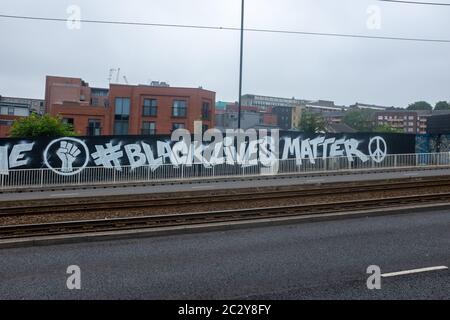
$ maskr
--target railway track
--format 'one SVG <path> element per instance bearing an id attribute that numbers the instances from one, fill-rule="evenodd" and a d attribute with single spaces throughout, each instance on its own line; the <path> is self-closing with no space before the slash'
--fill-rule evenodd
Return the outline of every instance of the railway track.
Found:
<path id="1" fill-rule="evenodd" d="M 9 239 L 29 237 L 49 236 L 112 231 L 119 231 L 181 226 L 211 223 L 227 222 L 289 217 L 296 216 L 314 215 L 318 216 L 331 213 L 348 212 L 372 209 L 391 208 L 406 205 L 445 203 L 450 203 L 450 193 L 440 193 L 442 194 L 406 196 L 381 198 L 366 200 L 341 201 L 323 204 L 312 204 L 231 210 L 208 212 L 178 214 L 158 215 L 130 218 L 119 218 L 103 220 L 91 220 L 23 225 L 6 226 L 0 227 L 0 239 Z"/>
<path id="2" fill-rule="evenodd" d="M 187 193 L 174 197 L 165 196 L 161 198 L 156 198 L 146 195 L 138 195 L 118 196 L 111 200 L 112 197 L 71 199 L 70 201 L 65 199 L 57 201 L 53 200 L 44 201 L 30 201 L 25 204 L 14 205 L 14 202 L 0 204 L 0 217 L 16 217 L 38 215 L 52 215 L 71 212 L 89 212 L 107 210 L 121 210 L 141 208 L 150 209 L 154 208 L 193 205 L 226 203 L 232 201 L 264 200 L 271 199 L 306 198 L 348 194 L 361 195 L 377 191 L 425 190 L 429 188 L 442 187 L 450 187 L 450 177 L 446 177 L 439 179 L 426 179 L 377 183 L 367 183 L 351 185 L 335 184 L 312 186 L 295 186 L 276 189 L 270 188 L 257 189 L 250 191 L 228 191 L 223 194 L 218 194 L 201 192 Z"/>

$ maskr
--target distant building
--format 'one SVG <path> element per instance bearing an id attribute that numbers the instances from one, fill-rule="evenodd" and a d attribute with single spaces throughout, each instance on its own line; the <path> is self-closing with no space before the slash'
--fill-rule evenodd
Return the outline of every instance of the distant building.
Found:
<path id="1" fill-rule="evenodd" d="M 241 128 L 245 130 L 252 129 L 273 129 L 278 128 L 278 117 L 272 111 L 272 107 L 268 107 L 264 112 L 257 107 L 253 106 L 241 105 Z M 216 103 L 216 115 L 215 120 L 216 128 L 221 130 L 230 129 L 238 129 L 238 115 L 239 107 L 238 103 L 230 103 L 222 103 L 218 109 Z"/>
<path id="2" fill-rule="evenodd" d="M 184 128 L 194 132 L 194 121 L 203 120 L 204 130 L 214 127 L 215 111 L 215 92 L 210 91 L 199 88 L 180 88 L 170 87 L 164 83 L 156 85 L 131 85 L 111 84 L 109 88 L 92 88 L 89 84 L 78 78 L 56 77 L 48 76 L 46 80 L 46 111 L 52 115 L 60 115 L 64 121 L 73 125 L 76 131 L 83 135 L 93 136 L 102 135 L 142 135 L 171 134 L 175 129 Z"/>
<path id="3" fill-rule="evenodd" d="M 278 128 L 278 119 L 277 115 L 267 112 L 268 113 L 263 113 L 263 118 L 262 125 L 265 126 L 269 127 Z"/>
<path id="4" fill-rule="evenodd" d="M 358 131 L 343 123 L 328 123 L 325 127 L 325 132 L 328 133 L 355 133 Z"/>
<path id="5" fill-rule="evenodd" d="M 293 107 L 277 106 L 272 108 L 272 114 L 276 116 L 277 118 L 277 123 L 278 127 L 282 130 L 291 130 L 291 129 L 296 126 L 292 123 L 293 119 Z"/>
<path id="6" fill-rule="evenodd" d="M 0 96 L 0 137 L 7 137 L 9 134 L 12 125 L 15 119 L 16 120 L 24 117 L 28 117 L 32 112 L 39 114 L 43 114 L 45 109 L 44 100 L 23 98 L 13 97 L 6 97 Z"/>
<path id="7" fill-rule="evenodd" d="M 336 105 L 334 101 L 324 100 L 308 100 L 302 99 L 273 97 L 249 94 L 242 97 L 243 103 L 248 106 L 252 106 L 256 108 L 261 112 L 272 113 L 277 117 L 277 126 L 284 130 L 289 130 L 297 128 L 300 124 L 301 118 L 303 112 L 312 112 L 322 114 L 326 121 L 332 123 L 341 123 L 346 107 Z"/>
<path id="8" fill-rule="evenodd" d="M 388 110 L 381 112 L 375 112 L 375 125 L 388 125 L 392 127 L 403 131 L 404 133 L 425 134 L 428 132 L 428 122 L 430 118 L 435 116 L 440 117 L 450 114 L 450 111 L 442 110 L 444 111 L 418 111 L 400 110 Z"/>
<path id="9" fill-rule="evenodd" d="M 343 123 L 344 115 L 345 117 L 345 112 L 343 111 L 335 111 L 333 112 L 323 112 L 322 115 L 327 123 L 332 124 L 339 124 Z"/>
<path id="10" fill-rule="evenodd" d="M 285 98 L 266 96 L 249 94 L 242 96 L 242 105 L 253 106 L 258 107 L 261 111 L 266 111 L 270 108 L 279 107 L 288 107 L 293 108 L 301 106 L 308 111 L 339 111 L 345 109 L 345 107 L 335 105 L 334 101 L 322 100 L 310 100 L 291 98 Z"/>
<path id="11" fill-rule="evenodd" d="M 418 113 L 416 112 L 404 110 L 395 110 L 389 111 L 385 110 L 385 111 L 376 112 L 374 116 L 375 125 L 380 126 L 387 125 L 391 127 L 402 131 L 405 133 L 422 133 L 426 132 L 426 124 L 423 119 L 419 121 Z"/>
<path id="12" fill-rule="evenodd" d="M 218 101 L 217 103 L 216 101 L 216 106 L 215 110 L 216 114 L 223 114 L 226 110 L 228 104 L 229 104 L 228 102 Z"/>
<path id="13" fill-rule="evenodd" d="M 375 105 L 371 104 L 367 104 L 359 103 L 358 102 L 348 108 L 353 109 L 365 109 L 378 111 L 395 110 L 396 108 L 392 106 L 391 107 Z"/>
<path id="14" fill-rule="evenodd" d="M 343 111 L 347 109 L 346 107 L 342 106 L 334 105 L 336 104 L 332 101 L 322 100 L 319 100 L 315 101 L 309 101 L 305 103 L 301 104 L 301 105 L 304 109 L 305 110 L 311 112 L 338 112 Z"/>
<path id="15" fill-rule="evenodd" d="M 234 111 L 228 111 L 223 114 L 216 115 L 216 128 L 221 130 L 232 129 L 238 129 L 238 112 Z M 241 111 L 241 129 L 247 130 L 263 124 L 263 114 L 261 113 L 245 111 Z"/>
<path id="16" fill-rule="evenodd" d="M 266 111 L 270 108 L 275 107 L 291 107 L 297 106 L 303 104 L 307 102 L 306 100 L 301 100 L 293 98 L 289 99 L 288 98 L 284 98 L 265 96 L 248 94 L 242 96 L 242 105 L 251 106 L 257 107 L 260 111 Z"/>

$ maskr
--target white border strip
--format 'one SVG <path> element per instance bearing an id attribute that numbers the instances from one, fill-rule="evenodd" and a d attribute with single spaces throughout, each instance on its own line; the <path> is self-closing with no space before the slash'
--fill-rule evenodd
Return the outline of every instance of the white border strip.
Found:
<path id="1" fill-rule="evenodd" d="M 383 278 L 399 276 L 411 274 L 427 272 L 443 270 L 447 270 L 449 268 L 446 266 L 438 266 L 436 267 L 432 267 L 419 269 L 409 270 L 397 272 L 383 274 L 381 275 Z"/>

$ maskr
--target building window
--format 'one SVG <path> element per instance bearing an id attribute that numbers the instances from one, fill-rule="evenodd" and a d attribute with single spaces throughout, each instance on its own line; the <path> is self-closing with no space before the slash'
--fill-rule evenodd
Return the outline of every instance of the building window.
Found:
<path id="1" fill-rule="evenodd" d="M 185 125 L 181 123 L 174 123 L 172 127 L 172 131 L 174 131 L 178 129 L 185 129 Z"/>
<path id="2" fill-rule="evenodd" d="M 12 126 L 13 122 L 12 120 L 0 120 L 0 125 L 3 126 Z"/>
<path id="3" fill-rule="evenodd" d="M 9 115 L 13 116 L 14 114 L 15 108 L 13 107 L 8 107 L 8 115 Z"/>
<path id="4" fill-rule="evenodd" d="M 101 121 L 96 119 L 89 119 L 88 123 L 87 134 L 89 136 L 100 136 L 101 134 Z"/>
<path id="5" fill-rule="evenodd" d="M 104 97 L 108 96 L 109 91 L 106 89 L 92 89 L 91 91 L 91 95 L 93 96 L 100 97 Z"/>
<path id="6" fill-rule="evenodd" d="M 155 99 L 144 99 L 143 114 L 143 116 L 148 117 L 156 117 L 157 115 L 157 100 Z"/>
<path id="7" fill-rule="evenodd" d="M 187 105 L 186 101 L 182 100 L 175 100 L 173 103 L 173 109 L 172 116 L 175 117 L 183 117 L 183 118 L 187 116 Z"/>
<path id="8" fill-rule="evenodd" d="M 156 135 L 156 123 L 154 122 L 143 122 L 142 129 L 142 135 Z"/>
<path id="9" fill-rule="evenodd" d="M 202 119 L 205 120 L 210 120 L 210 103 L 208 102 L 203 102 L 202 107 Z"/>
<path id="10" fill-rule="evenodd" d="M 128 133 L 129 126 L 130 108 L 130 98 L 116 98 L 115 103 L 115 113 L 114 134 L 117 135 L 127 135 Z"/>
<path id="11" fill-rule="evenodd" d="M 72 118 L 63 118 L 62 121 L 63 123 L 68 124 L 72 126 L 74 126 L 74 119 Z"/>

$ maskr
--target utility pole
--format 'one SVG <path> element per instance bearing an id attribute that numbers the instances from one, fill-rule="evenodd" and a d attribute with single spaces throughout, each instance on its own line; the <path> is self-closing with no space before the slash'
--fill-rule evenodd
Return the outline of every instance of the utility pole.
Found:
<path id="1" fill-rule="evenodd" d="M 241 129 L 241 119 L 242 97 L 242 90 L 243 68 L 243 55 L 244 33 L 244 27 L 245 5 L 245 0 L 242 0 L 241 19 L 241 28 L 240 49 L 240 64 L 239 85 L 239 95 L 238 116 L 238 129 Z"/>

